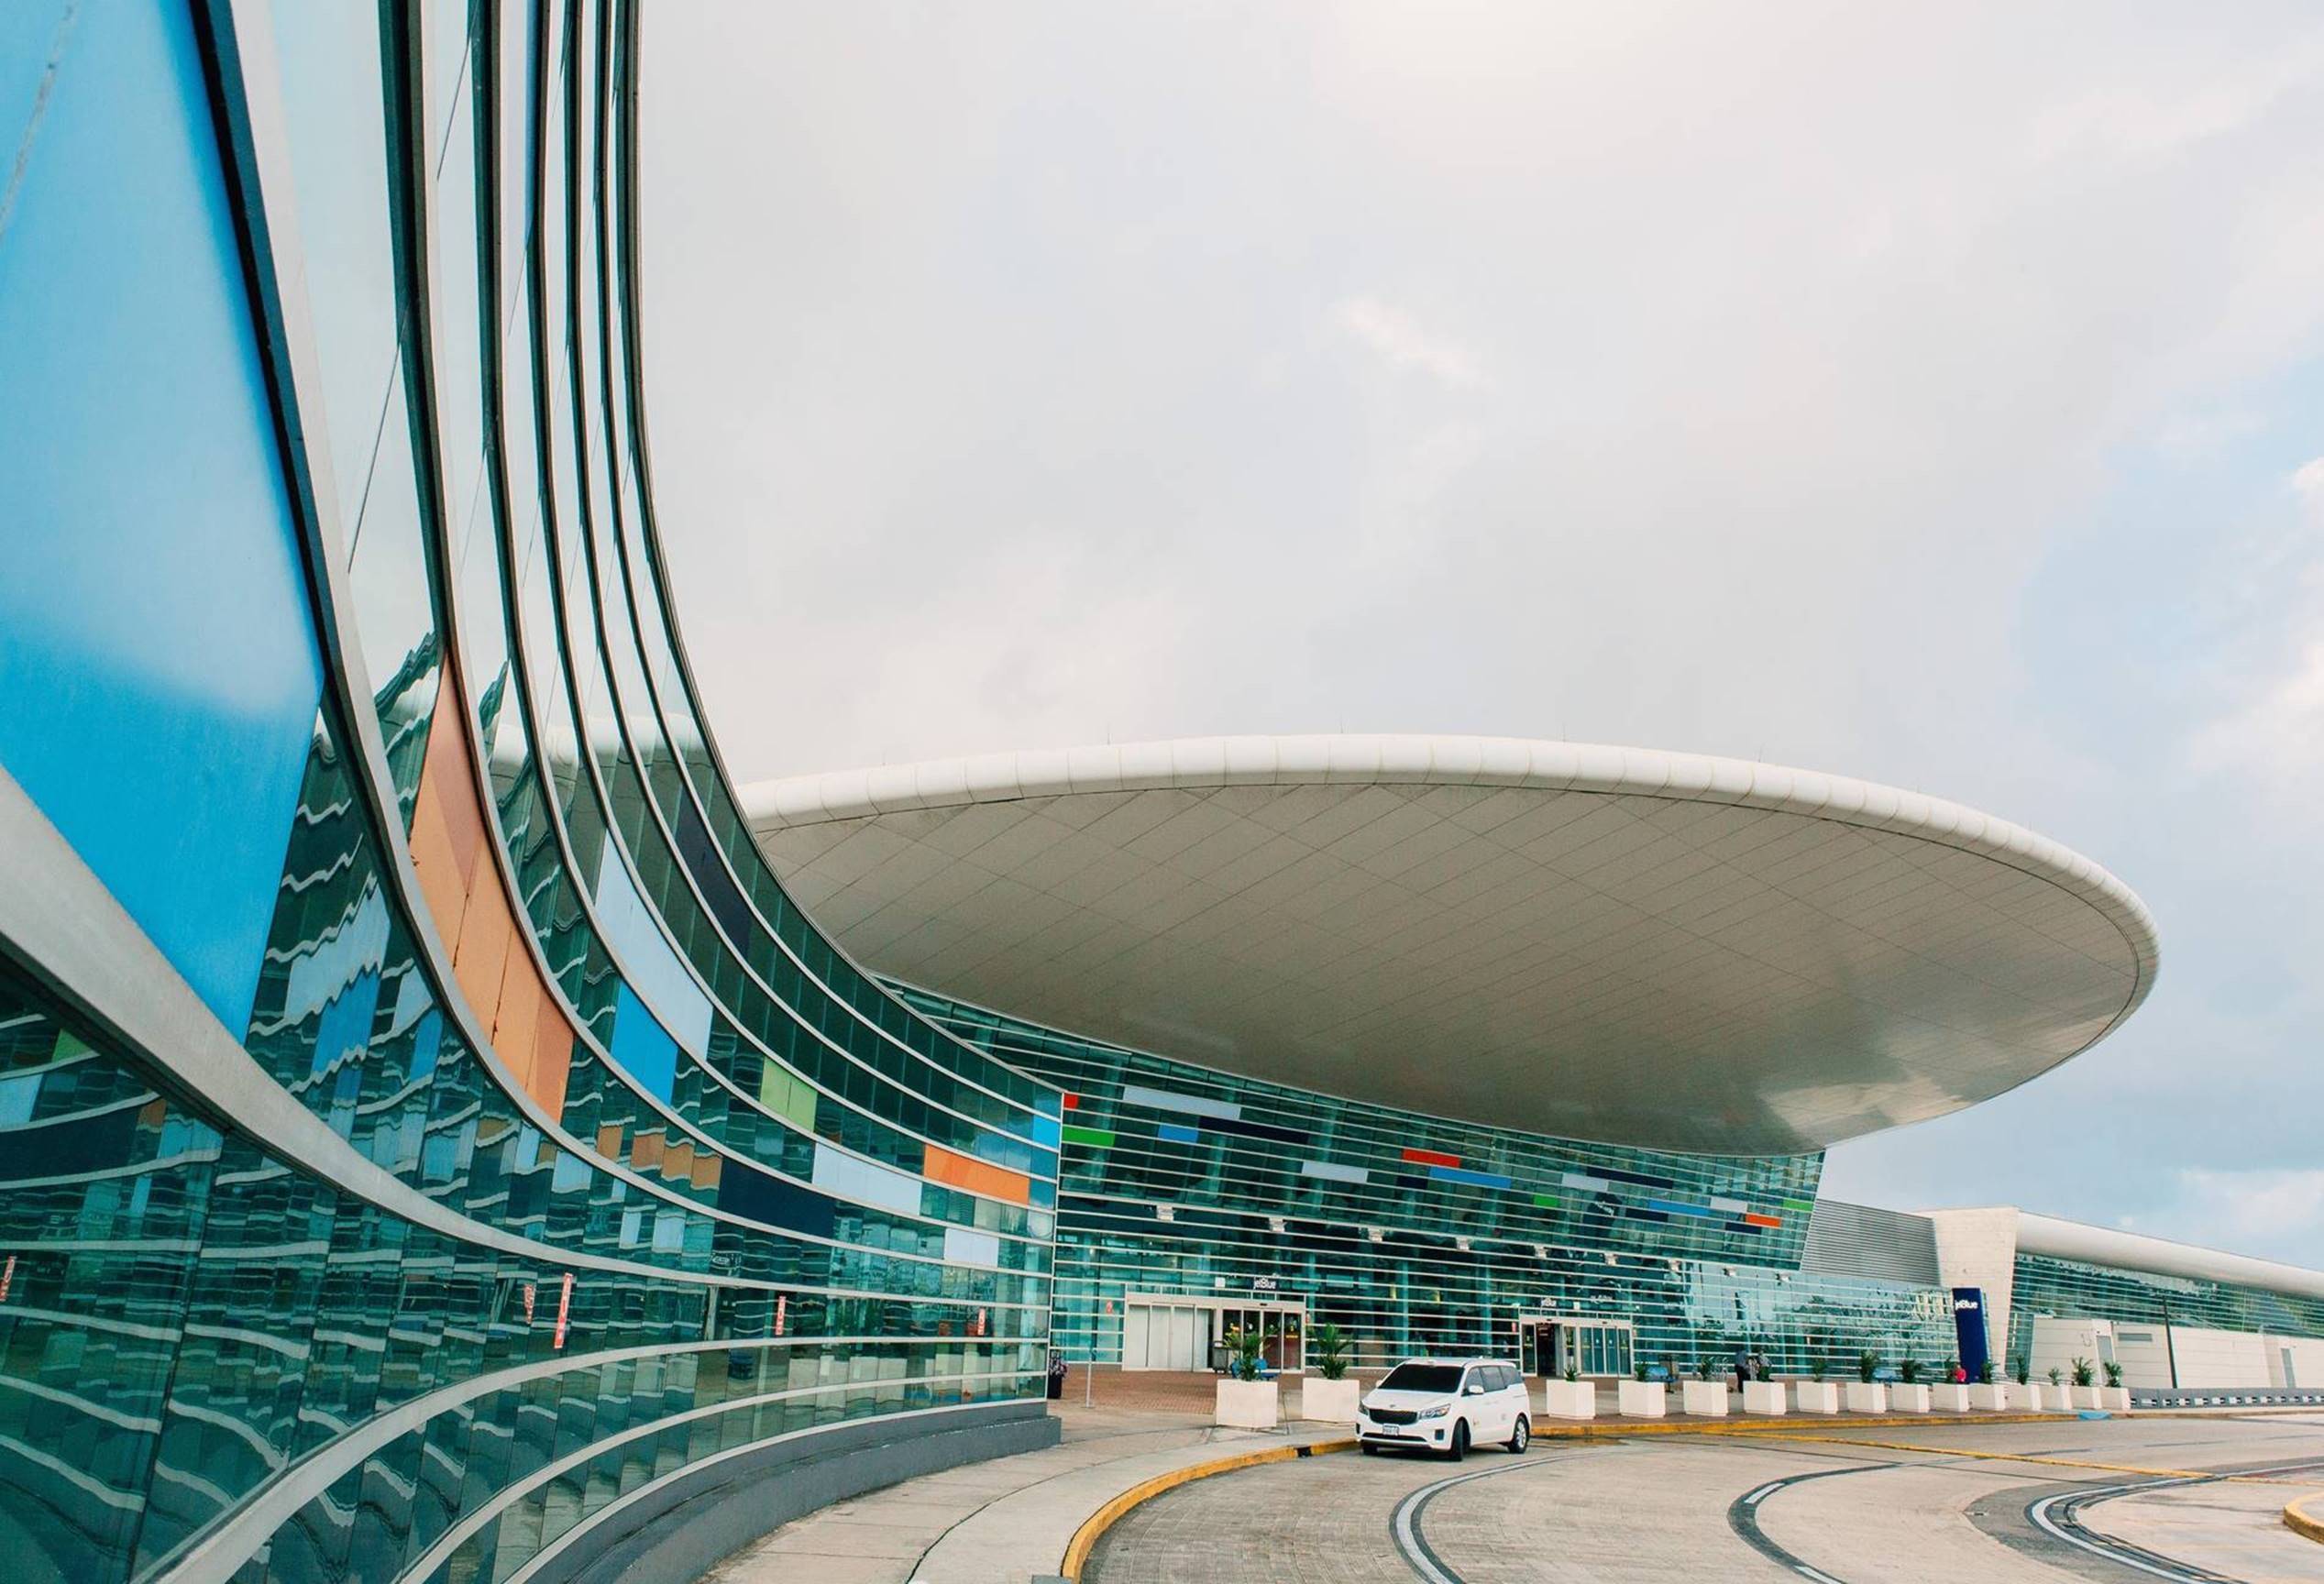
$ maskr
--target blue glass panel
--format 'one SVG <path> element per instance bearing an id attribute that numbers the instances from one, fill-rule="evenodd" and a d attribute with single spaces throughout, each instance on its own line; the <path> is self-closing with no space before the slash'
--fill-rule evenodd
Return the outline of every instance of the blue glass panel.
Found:
<path id="1" fill-rule="evenodd" d="M 0 500 L 6 501 L 10 564 L 0 590 L 0 760 L 230 1028 L 245 1026 L 322 683 L 301 567 L 196 46 L 186 7 L 83 5 L 67 38 L 0 245 Z M 0 82 L 14 92 L 26 28 L 9 25 Z"/>
<path id="2" fill-rule="evenodd" d="M 668 1100 L 673 1091 L 677 1053 L 676 1044 L 625 983 L 617 987 L 617 1007 L 611 1052 L 618 1063 L 657 1098 Z"/>

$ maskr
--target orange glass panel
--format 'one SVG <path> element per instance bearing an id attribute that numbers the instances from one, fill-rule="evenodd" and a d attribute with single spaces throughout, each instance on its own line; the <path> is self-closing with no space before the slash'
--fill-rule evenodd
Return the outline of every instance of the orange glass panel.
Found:
<path id="1" fill-rule="evenodd" d="M 1030 1197 L 1030 1180 L 1023 1175 L 931 1144 L 925 1146 L 924 1174 L 931 1179 L 971 1192 L 1027 1204 Z"/>
<path id="2" fill-rule="evenodd" d="M 575 1034 L 561 1007 L 543 991 L 545 1004 L 539 1018 L 530 1092 L 550 1116 L 560 1117 L 568 1084 Z"/>

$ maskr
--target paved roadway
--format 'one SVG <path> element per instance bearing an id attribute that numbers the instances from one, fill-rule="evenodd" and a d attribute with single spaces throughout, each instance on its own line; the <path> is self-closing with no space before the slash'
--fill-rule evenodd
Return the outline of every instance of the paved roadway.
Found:
<path id="1" fill-rule="evenodd" d="M 2076 1578 L 2100 1584 L 2324 1584 L 2324 1547 L 2284 1529 L 2276 1517 L 2286 1500 L 2324 1486 L 2324 1414 L 2225 1419 L 2161 1416 L 2001 1425 L 1936 1422 L 1819 1431 L 1806 1425 L 1743 1435 L 1660 1435 L 1617 1441 L 1538 1441 L 1526 1456 L 1480 1451 L 1460 1465 L 1398 1457 L 1340 1456 L 1263 1467 L 1195 1483 L 1134 1510 L 1103 1537 L 1084 1577 L 1092 1584 L 1706 1584 L 1709 1579 L 1823 1584 L 2054 1584 Z"/>

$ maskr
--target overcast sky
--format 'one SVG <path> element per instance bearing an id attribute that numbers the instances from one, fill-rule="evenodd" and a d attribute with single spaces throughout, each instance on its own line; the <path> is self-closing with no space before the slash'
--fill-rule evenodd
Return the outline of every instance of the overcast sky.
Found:
<path id="1" fill-rule="evenodd" d="M 1972 1112 L 1834 1150 L 1827 1192 L 1898 1207 L 2000 1202 L 2324 1266 L 2324 12 L 2303 5 L 1272 5 L 754 4 L 652 6 L 644 37 L 646 363 L 663 534 L 716 732 L 741 779 L 986 750 L 1239 732 L 1445 732 L 1560 737 L 1759 757 L 1918 787 L 2023 822 L 2107 864 L 2153 907 L 2164 941 L 2159 988 L 2123 1031 L 2060 1072 Z"/>

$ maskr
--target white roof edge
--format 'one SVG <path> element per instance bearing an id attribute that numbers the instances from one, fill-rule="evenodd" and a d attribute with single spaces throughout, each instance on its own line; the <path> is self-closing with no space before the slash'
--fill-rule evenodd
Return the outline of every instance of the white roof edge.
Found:
<path id="1" fill-rule="evenodd" d="M 2018 1248 L 2024 1253 L 2202 1280 L 2234 1282 L 2301 1296 L 2324 1298 L 2324 1271 L 2021 1211 L 2019 1216 Z"/>
<path id="2" fill-rule="evenodd" d="M 1715 756 L 1526 739 L 1455 735 L 1306 734 L 1214 737 L 986 754 L 768 780 L 738 789 L 744 816 L 757 833 L 915 808 L 1008 799 L 1012 781 L 1026 797 L 1266 784 L 1481 784 L 1747 806 L 1905 835 L 1985 857 L 2045 879 L 2098 911 L 2120 931 L 2137 964 L 2136 986 L 2108 1027 L 2109 1031 L 2138 1008 L 2151 991 L 2159 963 L 2159 936 L 2151 912 L 2129 886 L 2098 864 L 2012 823 L 1921 794 L 1812 771 Z"/>

